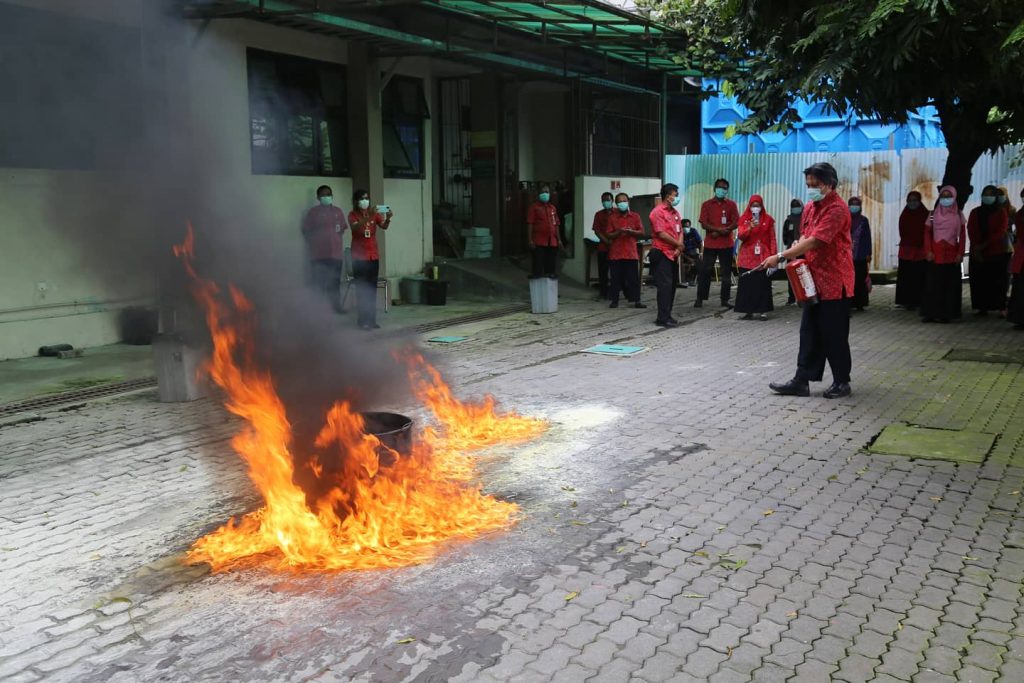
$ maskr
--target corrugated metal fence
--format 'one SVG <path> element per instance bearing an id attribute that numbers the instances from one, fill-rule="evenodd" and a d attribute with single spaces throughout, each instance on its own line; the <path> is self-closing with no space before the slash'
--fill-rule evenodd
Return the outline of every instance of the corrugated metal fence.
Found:
<path id="1" fill-rule="evenodd" d="M 899 153 L 892 151 L 858 152 L 828 154 L 814 153 L 712 155 L 671 155 L 666 157 L 665 180 L 681 186 L 683 216 L 696 220 L 701 203 L 711 196 L 714 181 L 721 177 L 727 178 L 731 186 L 730 195 L 743 209 L 751 194 L 763 195 L 767 210 L 776 220 L 781 238 L 781 225 L 788 213 L 792 198 L 806 199 L 806 190 L 802 170 L 814 163 L 826 160 L 837 168 L 840 181 L 838 190 L 843 197 L 860 196 L 863 201 L 863 210 L 872 225 L 874 255 L 873 269 L 895 268 L 898 261 L 898 219 L 904 205 L 906 193 L 915 189 L 922 192 L 926 206 L 934 203 L 948 153 L 945 149 L 907 149 Z M 1021 151 L 1017 148 L 1008 148 L 1002 152 L 982 157 L 974 167 L 972 183 L 977 190 L 965 208 L 968 212 L 978 204 L 981 188 L 989 184 L 1008 187 L 1011 201 L 1019 205 L 1019 194 L 1024 185 L 1024 166 L 1011 167 Z"/>

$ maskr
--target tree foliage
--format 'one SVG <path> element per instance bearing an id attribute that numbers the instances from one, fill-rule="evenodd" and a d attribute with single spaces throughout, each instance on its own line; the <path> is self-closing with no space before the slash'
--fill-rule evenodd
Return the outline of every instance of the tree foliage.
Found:
<path id="1" fill-rule="evenodd" d="M 1024 139 L 1024 25 L 1022 0 L 844 0 L 837 2 L 801 0 L 638 0 L 638 7 L 659 21 L 683 30 L 689 36 L 689 48 L 675 59 L 708 77 L 724 79 L 741 104 L 753 112 L 736 130 L 740 132 L 787 129 L 800 119 L 792 104 L 795 98 L 823 101 L 838 115 L 854 114 L 905 123 L 910 110 L 933 104 L 939 112 L 951 159 L 946 171 L 967 164 L 967 178 L 950 178 L 962 187 L 969 179 L 971 166 L 981 153 Z"/>

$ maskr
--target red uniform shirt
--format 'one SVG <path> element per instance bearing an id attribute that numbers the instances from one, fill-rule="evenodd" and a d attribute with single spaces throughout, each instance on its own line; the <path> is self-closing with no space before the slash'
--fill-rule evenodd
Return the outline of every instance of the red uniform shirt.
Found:
<path id="1" fill-rule="evenodd" d="M 778 252 L 774 219 L 762 211 L 760 222 L 756 226 L 750 221 L 745 220 L 739 225 L 738 237 L 741 241 L 737 262 L 738 267 L 744 269 L 752 269 L 758 266 L 765 258 Z"/>
<path id="2" fill-rule="evenodd" d="M 1012 256 L 1010 269 L 1013 274 L 1020 274 L 1024 268 L 1024 207 L 1015 213 L 1014 223 L 1016 234 L 1014 245 L 1014 251 Z"/>
<path id="3" fill-rule="evenodd" d="M 609 256 L 609 260 L 638 260 L 637 237 L 632 235 L 620 234 L 613 238 Z M 643 226 L 639 214 L 632 211 L 623 213 L 616 210 L 609 219 L 608 230 L 612 232 L 625 229 L 643 232 Z"/>
<path id="4" fill-rule="evenodd" d="M 545 203 L 537 201 L 531 205 L 528 213 L 527 222 L 531 229 L 532 240 L 535 246 L 558 246 L 558 228 L 560 224 L 556 208 L 549 202 Z"/>
<path id="5" fill-rule="evenodd" d="M 667 205 L 660 200 L 649 216 L 652 232 L 652 246 L 662 252 L 670 259 L 674 259 L 677 248 L 660 238 L 661 233 L 665 233 L 681 242 L 681 216 L 675 208 Z"/>
<path id="6" fill-rule="evenodd" d="M 917 261 L 925 259 L 927 252 L 924 241 L 925 228 L 930 212 L 923 205 L 914 210 L 906 208 L 902 211 L 899 220 L 899 230 L 900 238 L 898 258 L 902 260 Z"/>
<path id="7" fill-rule="evenodd" d="M 698 222 L 703 225 L 711 226 L 717 229 L 729 227 L 737 224 L 739 219 L 739 212 L 736 203 L 729 199 L 721 199 L 713 198 L 704 202 L 701 207 Z M 705 238 L 704 245 L 706 249 L 724 249 L 733 247 L 734 237 L 731 232 L 725 237 L 715 236 L 708 232 Z"/>
<path id="8" fill-rule="evenodd" d="M 968 218 L 967 231 L 971 244 L 971 252 L 974 253 L 980 250 L 982 256 L 987 257 L 999 256 L 1006 253 L 1006 236 L 1009 221 L 1006 212 L 999 208 L 992 209 L 988 218 L 988 228 L 983 236 L 982 225 L 985 221 L 982 207 L 978 207 L 972 210 Z"/>
<path id="9" fill-rule="evenodd" d="M 808 202 L 805 206 L 801 229 L 802 236 L 815 238 L 824 243 L 817 248 L 807 252 L 803 257 L 809 266 L 820 300 L 836 300 L 854 296 L 854 273 L 851 232 L 851 216 L 847 203 L 833 190 L 823 200 Z"/>
<path id="10" fill-rule="evenodd" d="M 924 245 L 925 253 L 933 253 L 933 263 L 940 265 L 945 265 L 962 262 L 966 245 L 966 227 L 962 221 L 957 244 L 953 244 L 943 241 L 935 241 L 933 234 L 932 216 L 930 215 L 926 225 L 924 236 Z"/>
<path id="11" fill-rule="evenodd" d="M 349 222 L 352 228 L 352 236 L 351 255 L 353 260 L 363 260 L 372 261 L 379 260 L 379 253 L 376 233 L 379 226 L 385 223 L 386 217 L 378 213 L 373 208 L 365 211 L 352 210 L 349 215 Z M 367 218 L 371 219 L 369 223 L 364 224 Z M 356 226 L 357 221 L 361 224 Z"/>
<path id="12" fill-rule="evenodd" d="M 593 225 L 592 229 L 599 237 L 603 237 L 608 232 L 608 224 L 612 214 L 613 210 L 600 209 L 594 216 Z M 598 252 L 609 252 L 610 246 L 602 239 L 599 243 L 597 249 Z"/>
<path id="13" fill-rule="evenodd" d="M 317 205 L 311 208 L 303 219 L 302 230 L 308 242 L 311 260 L 342 260 L 344 255 L 342 236 L 348 225 L 344 211 L 336 206 Z"/>

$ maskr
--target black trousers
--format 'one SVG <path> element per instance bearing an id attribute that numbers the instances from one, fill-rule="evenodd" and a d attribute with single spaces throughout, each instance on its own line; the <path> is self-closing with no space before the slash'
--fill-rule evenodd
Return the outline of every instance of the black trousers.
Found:
<path id="1" fill-rule="evenodd" d="M 926 283 L 928 270 L 928 260 L 915 260 L 899 259 L 895 303 L 909 309 L 913 309 L 921 305 Z"/>
<path id="2" fill-rule="evenodd" d="M 961 264 L 957 263 L 942 264 L 928 263 L 927 278 L 921 305 L 921 317 L 928 319 L 946 321 L 960 318 L 962 303 L 962 285 Z"/>
<path id="3" fill-rule="evenodd" d="M 557 277 L 557 268 L 558 246 L 538 246 L 534 247 L 532 254 L 532 276 L 537 277 L 547 276 L 552 277 Z"/>
<path id="4" fill-rule="evenodd" d="M 610 265 L 608 252 L 602 252 L 600 250 L 597 254 L 597 260 L 599 287 L 599 296 L 603 299 L 609 298 L 609 275 Z"/>
<path id="5" fill-rule="evenodd" d="M 321 292 L 329 302 L 335 312 L 342 312 L 340 297 L 341 296 L 340 287 L 343 265 L 342 260 L 330 259 L 321 259 L 312 261 L 311 266 L 312 283 L 314 288 Z"/>
<path id="6" fill-rule="evenodd" d="M 803 381 L 822 381 L 826 360 L 831 368 L 834 382 L 849 382 L 852 364 L 851 354 L 849 346 L 849 299 L 839 299 L 804 305 L 800 329 L 800 342 L 796 378 Z"/>
<path id="7" fill-rule="evenodd" d="M 868 260 L 854 260 L 855 288 L 853 305 L 858 308 L 862 308 L 869 305 L 868 279 L 869 275 Z"/>
<path id="8" fill-rule="evenodd" d="M 610 279 L 608 297 L 613 303 L 618 303 L 621 290 L 627 300 L 634 303 L 640 301 L 640 281 L 638 260 L 629 260 L 619 259 L 609 261 Z"/>
<path id="9" fill-rule="evenodd" d="M 675 286 L 674 281 L 676 269 L 675 261 L 671 259 L 658 249 L 651 249 L 649 253 L 650 268 L 657 290 L 657 322 L 666 322 L 670 319 L 675 296 Z"/>
<path id="10" fill-rule="evenodd" d="M 358 314 L 358 325 L 371 325 L 376 324 L 376 309 L 377 287 L 379 275 L 379 260 L 353 260 L 352 264 L 354 283 L 356 287 Z"/>
<path id="11" fill-rule="evenodd" d="M 702 301 L 709 299 L 711 281 L 716 260 L 720 263 L 721 287 L 721 300 L 723 304 L 728 303 L 731 297 L 733 262 L 734 255 L 732 248 L 704 248 L 703 259 L 698 285 L 697 300 Z"/>

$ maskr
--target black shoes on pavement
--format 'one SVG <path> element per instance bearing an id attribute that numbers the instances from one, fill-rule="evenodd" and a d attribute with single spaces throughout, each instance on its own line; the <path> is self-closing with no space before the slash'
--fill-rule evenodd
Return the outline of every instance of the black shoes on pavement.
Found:
<path id="1" fill-rule="evenodd" d="M 808 382 L 800 381 L 795 378 L 785 383 L 770 383 L 769 388 L 779 395 L 790 396 L 806 397 L 810 395 L 809 386 Z"/>
<path id="2" fill-rule="evenodd" d="M 851 395 L 852 391 L 849 383 L 845 382 L 835 382 L 832 386 L 823 393 L 823 397 L 827 399 L 834 399 L 846 397 Z"/>

